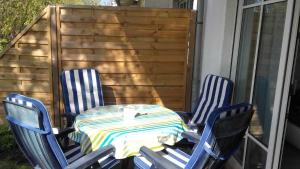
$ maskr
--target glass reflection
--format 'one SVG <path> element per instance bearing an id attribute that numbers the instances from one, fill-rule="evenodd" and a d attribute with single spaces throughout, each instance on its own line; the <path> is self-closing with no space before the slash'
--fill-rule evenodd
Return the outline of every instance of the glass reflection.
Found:
<path id="1" fill-rule="evenodd" d="M 241 30 L 239 50 L 236 77 L 236 84 L 234 97 L 234 101 L 235 103 L 244 102 L 249 102 L 252 82 L 253 69 L 254 63 L 255 54 L 257 39 L 259 21 L 260 13 L 260 7 L 255 7 L 253 8 L 245 9 L 243 15 L 242 26 Z"/>
<path id="2" fill-rule="evenodd" d="M 245 169 L 264 169 L 265 167 L 266 160 L 267 156 L 267 153 L 262 149 L 254 142 L 250 139 L 248 139 L 247 143 L 247 152 L 246 156 Z"/>
<path id="3" fill-rule="evenodd" d="M 250 5 L 255 3 L 259 3 L 263 0 L 245 0 L 244 3 L 244 5 Z"/>
<path id="4" fill-rule="evenodd" d="M 286 7 L 286 2 L 281 2 L 263 6 L 264 8 L 261 32 L 260 41 L 256 71 L 255 81 L 253 95 L 253 103 L 256 107 L 257 111 L 252 119 L 252 122 L 250 128 L 250 133 L 252 134 L 266 145 L 268 145 L 274 102 L 275 93 L 277 81 L 277 77 L 279 65 L 283 35 L 284 25 L 285 21 Z"/>

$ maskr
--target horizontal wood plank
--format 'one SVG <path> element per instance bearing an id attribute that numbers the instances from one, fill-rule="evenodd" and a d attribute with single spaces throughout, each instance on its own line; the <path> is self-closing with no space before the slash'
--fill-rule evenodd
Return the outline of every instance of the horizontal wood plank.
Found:
<path id="1" fill-rule="evenodd" d="M 19 59 L 17 59 L 15 60 L 26 61 L 32 60 L 33 61 L 45 63 L 49 61 L 49 58 L 46 56 L 39 56 L 23 55 L 18 55 L 20 56 L 14 55 L 15 56 Z"/>
<path id="2" fill-rule="evenodd" d="M 60 31 L 62 35 L 77 36 L 107 36 L 136 37 L 146 37 L 165 38 L 169 37 L 176 38 L 185 38 L 186 36 L 185 31 L 181 31 L 163 30 L 146 30 L 126 29 L 113 29 L 109 28 L 105 29 L 99 29 L 93 28 L 89 29 L 85 28 L 80 29 L 78 28 L 72 28 L 68 29 L 64 29 Z"/>
<path id="3" fill-rule="evenodd" d="M 175 109 L 178 110 L 178 109 L 182 110 L 184 106 L 184 100 L 181 98 L 160 98 L 150 97 L 152 98 L 146 97 L 137 97 L 133 98 L 129 97 L 113 98 L 105 97 L 104 99 L 105 105 L 125 104 L 156 104 L 161 105 L 165 107 L 169 108 L 173 110 Z"/>
<path id="4" fill-rule="evenodd" d="M 114 14 L 119 16 L 138 17 L 173 17 L 186 18 L 190 17 L 190 13 L 188 10 L 172 8 L 168 9 L 159 8 L 161 9 L 147 8 L 136 8 L 124 9 L 124 7 L 120 7 L 117 9 L 106 9 L 108 8 L 102 9 L 98 9 L 92 8 L 94 9 L 88 8 L 84 9 L 80 8 L 74 9 L 76 8 L 60 8 L 60 11 L 61 15 L 72 15 L 76 14 L 82 16 L 102 15 L 105 14 Z"/>
<path id="5" fill-rule="evenodd" d="M 89 54 L 96 54 L 100 56 L 104 55 L 107 56 L 121 56 L 119 57 L 134 56 L 144 55 L 153 56 L 162 56 L 166 55 L 181 56 L 186 56 L 186 51 L 184 50 L 148 50 L 128 49 L 84 49 L 82 48 L 78 49 L 73 49 L 63 48 L 62 51 L 62 55 L 67 56 L 65 55 L 72 54 L 76 54 L 80 55 Z"/>
<path id="6" fill-rule="evenodd" d="M 27 82 L 25 81 L 21 83 L 21 81 L 15 81 L 9 80 L 11 81 L 5 80 L 0 80 L 0 85 L 1 91 L 22 91 L 39 92 L 50 92 L 50 86 L 49 82 L 37 82 L 29 81 Z"/>
<path id="7" fill-rule="evenodd" d="M 133 30 L 137 29 L 142 30 L 156 30 L 158 26 L 156 25 L 149 25 L 131 24 L 114 24 L 96 23 L 84 23 L 84 24 L 76 22 L 63 22 L 62 21 L 60 30 L 63 32 L 66 32 L 66 30 L 71 29 L 71 30 L 78 29 L 93 29 L 106 30 L 106 31 L 109 29 L 117 30 L 124 29 L 129 29 Z M 187 26 L 184 27 L 187 28 Z M 185 28 L 184 30 L 186 30 Z"/>
<path id="8" fill-rule="evenodd" d="M 2 73 L 1 71 L 0 76 L 0 80 L 46 80 L 48 81 L 50 79 L 49 75 L 45 74 L 39 74 L 23 73 Z"/>
<path id="9" fill-rule="evenodd" d="M 149 86 L 103 86 L 103 93 L 104 97 L 183 97 L 184 95 L 184 91 L 183 87 L 166 87 L 168 86 L 163 87 L 157 86 L 159 87 Z"/>
<path id="10" fill-rule="evenodd" d="M 50 51 L 42 49 L 38 49 L 22 48 L 12 48 L 8 50 L 7 53 L 7 54 L 16 55 L 25 55 L 40 56 L 48 56 L 48 52 Z"/>
<path id="11" fill-rule="evenodd" d="M 110 6 L 98 6 L 80 5 L 59 5 L 59 9 L 62 10 L 71 10 L 76 12 L 78 10 L 95 10 L 94 12 L 98 11 L 105 12 L 112 12 L 117 13 L 125 11 L 137 11 L 144 12 L 161 11 L 180 12 L 184 12 L 188 13 L 191 11 L 187 9 L 177 8 L 134 8 L 131 6 L 119 6 L 118 8 Z"/>
<path id="12" fill-rule="evenodd" d="M 144 17 L 166 17 L 170 18 L 175 17 L 185 18 L 189 17 L 189 13 L 187 12 L 177 12 L 173 11 L 175 12 L 168 10 L 164 10 L 166 11 L 149 11 L 145 12 L 141 11 L 126 11 L 126 16 Z"/>
<path id="13" fill-rule="evenodd" d="M 185 57 L 184 55 L 180 56 L 166 55 L 126 55 L 128 56 L 121 55 L 117 56 L 117 55 L 109 55 L 89 54 L 64 54 L 66 55 L 62 55 L 62 60 L 65 61 L 103 61 L 101 62 L 108 61 L 106 62 L 114 61 L 123 62 L 121 61 L 128 62 L 183 62 L 185 61 Z"/>
<path id="14" fill-rule="evenodd" d="M 129 42 L 127 43 L 136 42 L 162 42 L 167 43 L 165 42 L 182 43 L 186 44 L 186 37 L 181 38 L 171 37 L 155 37 L 151 36 L 147 37 L 136 37 L 116 36 L 108 36 L 88 35 L 78 36 L 66 35 L 62 35 L 61 37 L 61 41 L 66 42 L 70 42 L 84 43 L 103 42 Z"/>
<path id="15" fill-rule="evenodd" d="M 19 93 L 23 95 L 25 95 L 29 97 L 32 97 L 36 99 L 41 100 L 45 105 L 49 105 L 53 102 L 52 101 L 51 93 L 46 93 L 36 92 L 20 91 L 9 91 L 5 92 L 1 91 L 0 94 L 0 99 L 3 100 L 4 100 L 5 97 L 11 93 Z"/>
<path id="16" fill-rule="evenodd" d="M 129 104 L 136 104 L 145 102 L 150 103 L 163 103 L 163 101 L 174 102 L 181 102 L 184 100 L 180 97 L 145 97 L 147 96 L 141 97 L 106 97 L 105 95 L 104 100 L 105 100 L 109 102 L 116 102 L 114 101 L 121 102 L 125 102 Z"/>
<path id="17" fill-rule="evenodd" d="M 18 56 L 16 55 L 14 55 L 6 54 L 2 56 L 1 61 L 3 62 L 14 61 L 18 60 Z"/>
<path id="18" fill-rule="evenodd" d="M 14 67 L 0 67 L 0 72 L 4 73 L 8 72 L 13 73 L 19 73 L 20 72 L 20 68 Z"/>
<path id="19" fill-rule="evenodd" d="M 31 67 L 44 68 L 48 68 L 50 67 L 50 63 L 46 62 L 34 61 L 10 61 L 5 63 L 1 62 L 0 63 L 0 67 Z"/>
<path id="20" fill-rule="evenodd" d="M 151 73 L 162 74 L 183 74 L 184 68 L 184 63 L 178 63 L 174 62 L 166 63 L 150 63 L 128 62 L 90 62 L 69 61 L 65 62 L 61 62 L 64 69 L 85 68 L 91 67 L 96 68 L 99 72 L 104 73 L 146 73 L 153 74 Z"/>
<path id="21" fill-rule="evenodd" d="M 34 73 L 39 74 L 48 74 L 49 77 L 49 67 L 45 68 L 35 68 L 29 67 L 31 68 L 27 67 L 21 67 L 19 68 L 21 73 L 27 73 L 36 74 Z"/>
<path id="22" fill-rule="evenodd" d="M 102 30 L 106 32 L 111 29 L 112 30 L 125 30 L 129 31 L 142 30 L 151 30 L 170 31 L 187 31 L 188 27 L 188 25 L 184 25 L 180 24 L 181 25 L 175 24 L 154 24 L 150 25 L 136 24 L 128 24 L 110 23 L 106 23 L 108 24 L 102 23 L 85 23 L 83 24 L 79 22 L 63 22 L 62 21 L 60 31 L 66 33 L 68 29 L 70 31 L 78 29 L 81 30 L 87 29 L 85 30 Z"/>
<path id="23" fill-rule="evenodd" d="M 179 50 L 184 50 L 186 46 L 185 44 L 181 43 L 154 43 L 134 42 L 130 43 L 110 42 L 100 42 L 88 43 L 68 42 L 62 42 L 61 45 L 62 48 L 77 48 L 100 49 L 128 49 L 155 50 L 166 50 L 170 49 Z"/>
<path id="24" fill-rule="evenodd" d="M 28 32 L 18 40 L 18 43 L 28 43 L 45 44 L 49 44 L 49 40 L 47 34 L 47 32 L 36 32 L 30 31 L 32 32 Z"/>
<path id="25" fill-rule="evenodd" d="M 163 18 L 149 17 L 148 16 L 146 20 L 144 17 L 124 17 L 113 14 L 101 14 L 103 15 L 91 16 L 87 16 L 67 15 L 61 15 L 60 20 L 63 22 L 81 22 L 83 23 L 88 22 L 92 22 L 106 23 L 114 24 L 112 23 L 121 24 L 166 24 L 170 24 L 187 25 L 189 20 L 185 18 Z"/>
<path id="26" fill-rule="evenodd" d="M 31 27 L 30 31 L 49 31 L 48 28 L 48 22 L 49 24 L 48 20 L 41 20 L 39 21 Z"/>
<path id="27" fill-rule="evenodd" d="M 153 86 L 184 86 L 184 82 L 183 75 L 171 74 L 167 75 L 161 74 L 157 75 L 141 74 L 100 74 L 102 83 L 104 85 L 112 85 L 117 86 L 130 85 L 134 85 Z"/>

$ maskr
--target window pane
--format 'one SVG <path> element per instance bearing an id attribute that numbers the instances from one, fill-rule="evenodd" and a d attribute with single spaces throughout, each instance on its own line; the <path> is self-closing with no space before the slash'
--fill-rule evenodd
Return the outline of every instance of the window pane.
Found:
<path id="1" fill-rule="evenodd" d="M 244 5 L 248 5 L 256 3 L 260 3 L 262 1 L 260 0 L 245 0 L 244 3 Z"/>
<path id="2" fill-rule="evenodd" d="M 262 23 L 261 33 L 256 72 L 253 97 L 253 104 L 256 106 L 257 110 L 255 114 L 250 127 L 250 131 L 252 134 L 266 145 L 268 145 L 272 117 L 277 78 L 282 42 L 284 26 L 286 10 L 286 2 L 281 2 L 264 6 L 263 18 Z"/>
<path id="3" fill-rule="evenodd" d="M 245 102 L 249 102 L 250 98 L 252 76 L 253 74 L 253 69 L 257 37 L 260 13 L 260 7 L 256 7 L 252 8 L 246 9 L 243 12 L 241 31 L 239 48 L 237 68 L 235 84 L 234 101 L 236 103 Z M 243 159 L 243 146 L 241 146 L 235 155 L 236 160 L 242 165 Z"/>
<path id="4" fill-rule="evenodd" d="M 242 26 L 241 30 L 239 50 L 236 76 L 236 80 L 235 81 L 236 85 L 234 97 L 234 101 L 235 103 L 242 102 L 249 102 L 250 98 L 251 87 L 252 81 L 253 69 L 255 53 L 257 39 L 258 27 L 260 11 L 260 7 L 255 7 L 253 8 L 245 9 L 243 13 Z"/>
<path id="5" fill-rule="evenodd" d="M 256 143 L 249 138 L 247 142 L 247 151 L 246 158 L 245 169 L 264 169 L 265 167 L 266 160 L 267 154 L 263 149 L 259 147 Z"/>
<path id="6" fill-rule="evenodd" d="M 243 162 L 243 158 L 245 143 L 245 138 L 243 138 L 243 139 L 240 146 L 234 155 L 234 157 L 237 161 L 242 167 Z"/>

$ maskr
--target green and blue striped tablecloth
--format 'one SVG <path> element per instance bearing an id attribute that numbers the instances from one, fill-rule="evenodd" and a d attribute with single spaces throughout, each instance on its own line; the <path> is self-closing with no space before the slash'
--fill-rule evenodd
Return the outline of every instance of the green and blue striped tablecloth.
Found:
<path id="1" fill-rule="evenodd" d="M 122 159 L 130 156 L 137 155 L 141 146 L 146 146 L 155 151 L 163 150 L 162 142 L 164 144 L 173 145 L 182 139 L 181 133 L 188 130 L 188 128 L 179 116 L 171 110 L 158 105 L 134 104 L 129 105 L 115 105 L 98 107 L 87 111 L 77 116 L 74 125 L 76 131 L 68 137 L 81 144 L 81 149 L 85 154 L 103 147 L 112 144 L 116 149 L 115 158 Z M 133 107 L 136 112 L 140 114 L 131 121 L 125 121 L 123 118 L 123 108 L 128 106 Z"/>

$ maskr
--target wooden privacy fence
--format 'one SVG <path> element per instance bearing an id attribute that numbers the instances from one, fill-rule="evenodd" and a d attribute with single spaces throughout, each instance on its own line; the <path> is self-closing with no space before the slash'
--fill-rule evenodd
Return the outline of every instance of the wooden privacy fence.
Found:
<path id="1" fill-rule="evenodd" d="M 63 111 L 62 95 L 59 82 L 59 75 L 63 70 L 75 68 L 86 68 L 91 67 L 95 68 L 100 72 L 103 88 L 105 104 L 117 104 L 142 103 L 161 104 L 171 109 L 178 110 L 188 110 L 190 106 L 191 72 L 191 66 L 194 48 L 195 15 L 193 11 L 181 9 L 120 8 L 108 7 L 68 6 L 50 6 L 45 9 L 40 16 L 35 19 L 32 24 L 25 28 L 9 45 L 0 58 L 0 94 L 2 98 L 10 92 L 17 92 L 40 99 L 46 104 L 51 114 L 52 122 L 56 125 L 61 125 L 62 120 L 60 115 Z"/>

